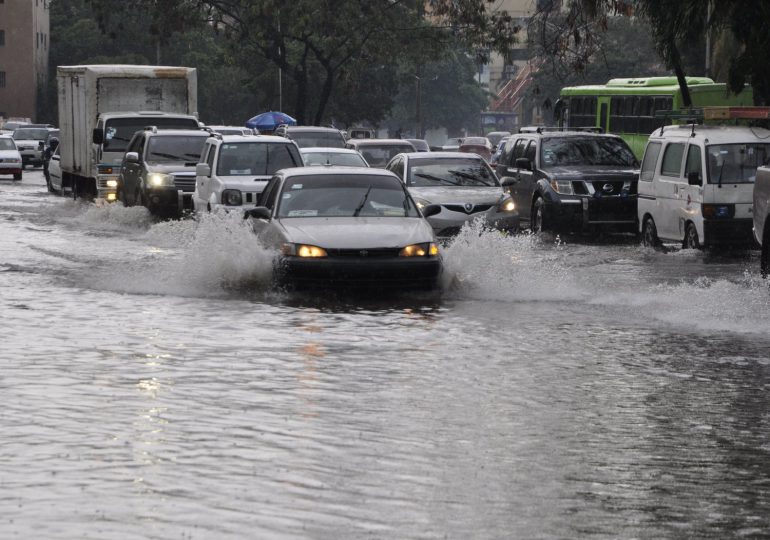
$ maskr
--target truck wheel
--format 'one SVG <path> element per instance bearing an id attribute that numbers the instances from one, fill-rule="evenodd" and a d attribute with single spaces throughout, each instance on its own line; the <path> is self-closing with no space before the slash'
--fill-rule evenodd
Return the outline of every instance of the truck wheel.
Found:
<path id="1" fill-rule="evenodd" d="M 683 249 L 700 249 L 701 247 L 698 236 L 697 230 L 695 226 L 692 222 L 688 222 L 685 230 L 685 234 L 683 244 Z"/>
<path id="2" fill-rule="evenodd" d="M 539 233 L 549 229 L 549 225 L 545 217 L 545 203 L 541 197 L 537 197 L 533 205 L 531 215 L 531 230 L 535 233 Z"/>
<path id="3" fill-rule="evenodd" d="M 761 274 L 763 278 L 767 278 L 770 274 L 770 224 L 765 226 L 763 236 L 763 240 L 761 250 L 761 256 L 760 260 Z"/>
<path id="4" fill-rule="evenodd" d="M 148 206 L 146 205 L 142 190 L 138 188 L 135 194 L 134 199 L 134 204 L 140 206 L 144 206 L 144 207 Z"/>
<path id="5" fill-rule="evenodd" d="M 77 201 L 80 197 L 80 183 L 78 178 L 72 178 L 71 181 L 72 185 L 71 189 L 72 195 L 73 200 Z"/>
<path id="6" fill-rule="evenodd" d="M 644 246 L 656 249 L 660 248 L 660 241 L 658 237 L 656 227 L 653 218 L 649 216 L 646 216 L 643 223 L 642 236 L 642 242 Z"/>

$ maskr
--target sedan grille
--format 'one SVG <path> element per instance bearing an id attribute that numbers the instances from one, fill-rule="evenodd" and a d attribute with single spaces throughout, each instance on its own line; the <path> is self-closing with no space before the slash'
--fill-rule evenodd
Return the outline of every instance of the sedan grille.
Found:
<path id="1" fill-rule="evenodd" d="M 397 258 L 399 255 L 400 249 L 396 248 L 370 248 L 368 249 L 326 249 L 327 254 L 329 257 L 352 258 Z"/>
<path id="2" fill-rule="evenodd" d="M 470 204 L 466 205 L 454 204 L 450 204 L 446 205 L 442 205 L 447 209 L 453 211 L 467 214 L 471 214 L 480 212 L 484 212 L 490 209 L 493 206 L 490 204 L 484 204 L 474 205 Z"/>

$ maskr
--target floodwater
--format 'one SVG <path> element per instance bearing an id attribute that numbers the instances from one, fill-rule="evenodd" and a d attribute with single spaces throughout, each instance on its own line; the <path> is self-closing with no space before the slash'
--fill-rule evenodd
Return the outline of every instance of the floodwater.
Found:
<path id="1" fill-rule="evenodd" d="M 141 209 L 78 203 L 46 193 L 41 172 L 27 172 L 22 183 L 0 182 L 0 538 L 90 539 L 393 538 L 457 539 L 770 538 L 770 290 L 759 276 L 757 252 L 717 256 L 682 249 L 659 254 L 622 238 L 592 242 L 464 231 L 444 252 L 449 282 L 440 295 L 334 298 L 324 294 L 288 295 L 269 289 L 270 258 L 238 217 L 156 223 Z"/>

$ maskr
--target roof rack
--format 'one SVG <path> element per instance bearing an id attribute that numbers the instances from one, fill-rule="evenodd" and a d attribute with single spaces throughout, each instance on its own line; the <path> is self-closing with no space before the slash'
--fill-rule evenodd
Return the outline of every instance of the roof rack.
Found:
<path id="1" fill-rule="evenodd" d="M 589 127 L 570 127 L 548 126 L 528 126 L 519 128 L 519 133 L 537 133 L 539 134 L 547 132 L 576 132 L 599 133 L 604 133 L 604 130 L 600 127 L 591 126 Z"/>

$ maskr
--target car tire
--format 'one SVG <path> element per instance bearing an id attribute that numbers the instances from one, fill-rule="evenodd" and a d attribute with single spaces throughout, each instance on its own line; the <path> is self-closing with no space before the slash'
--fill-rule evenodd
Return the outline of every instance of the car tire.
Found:
<path id="1" fill-rule="evenodd" d="M 685 234 L 683 242 L 683 249 L 701 249 L 701 246 L 696 228 L 693 222 L 688 222 L 685 230 Z"/>
<path id="2" fill-rule="evenodd" d="M 770 274 L 770 222 L 765 227 L 763 235 L 763 240 L 761 248 L 760 265 L 761 274 L 763 278 L 767 278 Z"/>
<path id="3" fill-rule="evenodd" d="M 15 173 L 13 176 L 13 180 L 16 181 L 21 181 L 22 179 L 22 173 Z"/>
<path id="4" fill-rule="evenodd" d="M 642 233 L 642 242 L 645 247 L 651 247 L 655 249 L 659 249 L 661 244 L 657 234 L 657 230 L 653 218 L 650 216 L 646 216 L 643 222 Z"/>
<path id="5" fill-rule="evenodd" d="M 141 188 L 137 188 L 137 189 L 134 196 L 134 204 L 140 206 L 146 206 L 143 194 Z"/>
<path id="6" fill-rule="evenodd" d="M 533 233 L 538 233 L 546 231 L 549 229 L 549 225 L 545 217 L 545 203 L 541 197 L 537 197 L 532 207 L 530 228 Z"/>

